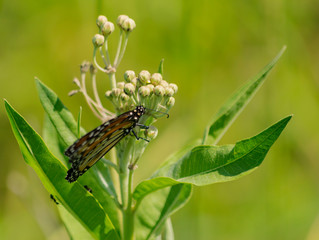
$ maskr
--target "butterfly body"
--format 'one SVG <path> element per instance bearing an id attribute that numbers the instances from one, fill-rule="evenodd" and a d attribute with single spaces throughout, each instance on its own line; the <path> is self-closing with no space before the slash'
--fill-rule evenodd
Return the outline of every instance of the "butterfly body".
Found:
<path id="1" fill-rule="evenodd" d="M 109 151 L 120 141 L 131 132 L 139 139 L 133 129 L 138 125 L 147 128 L 147 126 L 144 126 L 138 123 L 141 116 L 145 115 L 145 108 L 142 106 L 137 106 L 134 110 L 126 112 L 106 122 L 89 132 L 69 146 L 65 152 L 65 155 L 69 157 L 69 161 L 72 165 L 67 174 L 66 178 L 70 183 L 76 181 L 78 177 L 82 175 L 92 166 L 99 160 Z"/>

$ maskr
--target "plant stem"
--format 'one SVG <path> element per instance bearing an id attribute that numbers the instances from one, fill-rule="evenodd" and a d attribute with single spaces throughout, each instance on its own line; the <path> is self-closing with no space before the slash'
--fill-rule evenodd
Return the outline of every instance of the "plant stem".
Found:
<path id="1" fill-rule="evenodd" d="M 127 190 L 127 205 L 123 212 L 123 239 L 126 240 L 132 240 L 134 236 L 134 213 L 132 207 L 132 192 L 133 174 L 134 170 L 129 170 Z"/>
<path id="2" fill-rule="evenodd" d="M 120 56 L 120 52 L 122 44 L 122 41 L 123 31 L 121 28 L 120 33 L 119 41 L 118 45 L 117 50 L 115 57 L 115 59 L 113 65 L 113 66 L 117 66 L 118 59 Z"/>
<path id="3" fill-rule="evenodd" d="M 122 224 L 122 235 L 124 240 L 132 240 L 134 235 L 134 213 L 132 207 L 132 193 L 133 175 L 133 171 L 128 168 L 130 162 L 132 158 L 132 153 L 134 149 L 134 144 L 135 140 L 133 137 L 129 137 L 126 147 L 119 165 L 120 171 L 119 176 L 122 201 L 123 211 L 122 210 L 123 215 Z"/>
<path id="4" fill-rule="evenodd" d="M 124 55 L 126 48 L 128 40 L 129 32 L 125 34 L 125 39 L 124 44 L 121 51 L 118 61 L 114 63 L 114 67 L 117 68 L 117 67 L 120 63 Z"/>
<path id="5" fill-rule="evenodd" d="M 116 86 L 116 81 L 115 72 L 112 72 L 108 74 L 110 81 L 111 85 L 111 89 L 115 88 Z"/>

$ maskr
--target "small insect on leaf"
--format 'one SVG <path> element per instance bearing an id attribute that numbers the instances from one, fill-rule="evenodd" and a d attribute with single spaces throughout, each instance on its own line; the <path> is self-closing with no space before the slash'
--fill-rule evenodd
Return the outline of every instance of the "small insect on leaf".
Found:
<path id="1" fill-rule="evenodd" d="M 52 194 L 50 194 L 50 198 L 54 201 L 54 203 L 58 205 L 59 204 L 55 198 Z"/>
<path id="2" fill-rule="evenodd" d="M 138 123 L 139 119 L 145 114 L 145 108 L 142 106 L 137 106 L 134 110 L 126 112 L 104 123 L 91 131 L 79 139 L 65 150 L 65 155 L 69 157 L 69 162 L 71 163 L 71 167 L 68 171 L 66 178 L 70 183 L 76 181 L 78 177 L 82 175 L 99 160 L 109 151 L 120 141 L 131 132 L 139 139 L 133 129 L 137 125 L 144 128 L 149 128 L 145 126 Z"/>
<path id="3" fill-rule="evenodd" d="M 84 187 L 88 192 L 92 193 L 93 192 L 91 188 L 86 185 L 84 185 Z"/>

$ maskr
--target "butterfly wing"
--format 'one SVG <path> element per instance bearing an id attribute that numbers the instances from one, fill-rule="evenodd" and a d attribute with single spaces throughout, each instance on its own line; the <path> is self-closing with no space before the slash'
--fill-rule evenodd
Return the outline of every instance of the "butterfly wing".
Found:
<path id="1" fill-rule="evenodd" d="M 78 177 L 82 175 L 92 166 L 100 159 L 131 131 L 134 127 L 136 123 L 130 117 L 131 115 L 129 111 L 109 121 L 104 123 L 100 126 L 94 129 L 82 137 L 73 144 L 65 151 L 65 155 L 69 157 L 69 160 L 72 165 L 71 169 L 69 169 L 66 179 L 70 182 L 76 181 Z"/>

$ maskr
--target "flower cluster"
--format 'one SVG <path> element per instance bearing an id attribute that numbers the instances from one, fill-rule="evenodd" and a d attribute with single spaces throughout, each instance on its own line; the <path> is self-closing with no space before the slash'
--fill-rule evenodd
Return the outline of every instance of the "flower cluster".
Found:
<path id="1" fill-rule="evenodd" d="M 92 40 L 94 48 L 93 51 L 93 64 L 84 60 L 81 66 L 81 79 L 74 78 L 74 82 L 79 89 L 73 90 L 68 94 L 71 96 L 81 91 L 93 113 L 103 122 L 104 122 L 124 112 L 134 109 L 136 106 L 141 105 L 148 109 L 149 115 L 154 119 L 158 116 L 165 114 L 172 108 L 175 102 L 174 96 L 178 89 L 177 85 L 164 80 L 161 73 L 151 73 L 145 69 L 138 74 L 131 70 L 126 71 L 124 75 L 124 81 L 117 82 L 115 74 L 119 64 L 123 57 L 127 44 L 129 35 L 136 26 L 134 20 L 125 15 L 120 15 L 117 19 L 116 24 L 120 31 L 120 35 L 117 49 L 113 62 L 111 59 L 108 44 L 108 38 L 115 29 L 115 25 L 104 16 L 100 15 L 96 21 L 99 33 L 94 35 Z M 106 73 L 110 81 L 111 89 L 105 92 L 105 97 L 111 101 L 115 109 L 115 114 L 104 107 L 98 93 L 97 86 L 96 74 L 98 70 Z M 90 78 L 94 97 L 90 97 L 86 87 L 86 79 L 89 74 Z M 103 66 L 98 61 L 97 56 L 99 56 Z M 163 60 L 160 66 L 163 67 Z M 149 123 L 155 122 L 151 120 Z"/>
<path id="2" fill-rule="evenodd" d="M 135 72 L 131 70 L 127 70 L 124 75 L 124 82 L 118 82 L 116 87 L 106 92 L 105 95 L 114 105 L 118 113 L 125 112 L 133 108 L 138 105 L 143 105 L 145 108 L 150 109 L 155 112 L 158 111 L 167 113 L 168 110 L 174 105 L 175 101 L 174 95 L 178 89 L 177 84 L 169 83 L 163 79 L 161 73 L 155 73 L 151 75 L 148 71 L 144 70 L 142 71 L 136 76 Z"/>

